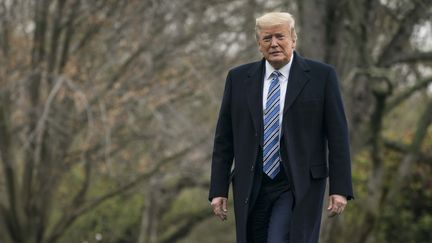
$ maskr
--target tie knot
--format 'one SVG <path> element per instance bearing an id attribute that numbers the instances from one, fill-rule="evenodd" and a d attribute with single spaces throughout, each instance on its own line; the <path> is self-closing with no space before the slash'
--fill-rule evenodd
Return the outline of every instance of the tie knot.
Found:
<path id="1" fill-rule="evenodd" d="M 279 71 L 274 71 L 273 73 L 272 71 L 272 76 L 275 78 L 277 78 L 282 75 Z"/>

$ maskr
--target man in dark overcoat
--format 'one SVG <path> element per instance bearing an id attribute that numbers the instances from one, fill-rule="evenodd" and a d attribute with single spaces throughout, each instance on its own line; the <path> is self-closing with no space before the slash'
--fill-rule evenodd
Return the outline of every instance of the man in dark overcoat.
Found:
<path id="1" fill-rule="evenodd" d="M 263 56 L 262 60 L 237 67 L 228 72 L 215 134 L 211 173 L 211 182 L 209 196 L 214 214 L 223 220 L 227 218 L 227 202 L 230 181 L 232 181 L 237 243 L 317 243 L 327 178 L 329 182 L 329 204 L 327 209 L 329 216 L 334 216 L 342 213 L 348 201 L 353 198 L 348 129 L 336 72 L 332 66 L 301 57 L 295 50 L 297 38 L 293 16 L 288 13 L 282 12 L 274 12 L 263 15 L 256 20 L 256 37 L 259 50 Z"/>

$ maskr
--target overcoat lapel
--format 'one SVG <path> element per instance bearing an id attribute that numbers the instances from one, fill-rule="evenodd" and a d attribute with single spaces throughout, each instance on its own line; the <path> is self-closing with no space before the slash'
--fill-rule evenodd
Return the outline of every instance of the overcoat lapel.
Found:
<path id="1" fill-rule="evenodd" d="M 263 126 L 263 107 L 262 103 L 263 91 L 263 79 L 265 64 L 264 66 L 265 61 L 264 59 L 260 62 L 258 62 L 249 70 L 247 79 L 245 81 L 245 85 L 247 92 L 248 107 L 254 124 L 255 130 L 261 137 Z"/>
<path id="2" fill-rule="evenodd" d="M 294 53 L 294 58 L 290 72 L 285 99 L 284 108 L 284 116 L 288 110 L 295 100 L 305 85 L 309 80 L 309 76 L 306 74 L 309 70 L 309 66 L 305 63 L 304 59 L 295 52 Z"/>
<path id="3" fill-rule="evenodd" d="M 260 143 L 262 146 L 263 120 L 263 109 L 262 105 L 263 89 L 263 82 L 265 70 L 265 58 L 260 62 L 258 62 L 249 70 L 247 79 L 245 81 L 248 97 L 248 104 L 250 112 L 256 132 L 260 135 Z M 284 116 L 305 85 L 309 81 L 309 77 L 307 74 L 309 71 L 309 66 L 305 62 L 301 56 L 294 52 L 294 58 L 289 77 L 284 106 Z"/>

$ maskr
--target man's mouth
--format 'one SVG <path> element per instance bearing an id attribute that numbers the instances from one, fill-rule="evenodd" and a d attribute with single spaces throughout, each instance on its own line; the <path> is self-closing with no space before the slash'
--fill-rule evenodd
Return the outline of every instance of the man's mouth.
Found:
<path id="1" fill-rule="evenodd" d="M 268 53 L 272 55 L 282 53 L 279 51 L 275 51 Z"/>

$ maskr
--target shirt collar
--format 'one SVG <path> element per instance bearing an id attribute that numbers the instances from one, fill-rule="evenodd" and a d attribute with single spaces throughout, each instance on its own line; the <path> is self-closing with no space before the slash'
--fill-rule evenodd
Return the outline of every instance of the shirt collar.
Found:
<path id="1" fill-rule="evenodd" d="M 283 80 L 287 80 L 289 74 L 293 59 L 294 59 L 294 55 L 292 55 L 290 61 L 284 66 L 278 70 L 282 75 L 280 76 L 283 76 Z M 265 78 L 264 80 L 266 80 L 270 79 L 271 74 L 276 70 L 266 59 L 265 63 L 266 67 Z"/>

